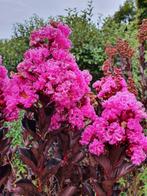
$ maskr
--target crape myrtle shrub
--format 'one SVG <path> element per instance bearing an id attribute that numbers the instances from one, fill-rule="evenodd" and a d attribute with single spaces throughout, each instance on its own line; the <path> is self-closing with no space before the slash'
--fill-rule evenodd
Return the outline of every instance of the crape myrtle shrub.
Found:
<path id="1" fill-rule="evenodd" d="M 147 37 L 147 20 L 144 20 L 140 28 L 138 36 L 140 44 L 139 50 L 140 56 L 139 63 L 141 80 L 140 81 L 142 87 L 139 93 L 139 95 L 132 77 L 132 70 L 131 61 L 134 51 L 125 40 L 119 39 L 115 45 L 108 45 L 105 52 L 108 57 L 104 63 L 102 69 L 105 76 L 93 83 L 94 92 L 89 88 L 92 78 L 89 72 L 85 70 L 81 71 L 78 66 L 73 55 L 70 53 L 71 43 L 69 36 L 71 31 L 68 26 L 61 23 L 53 22 L 31 33 L 30 40 L 30 48 L 25 52 L 23 61 L 18 64 L 17 68 L 17 72 L 13 73 L 8 78 L 6 69 L 2 64 L 2 58 L 0 64 L 0 124 L 1 128 L 0 143 L 1 154 L 0 169 L 0 190 L 2 194 L 13 195 L 68 195 L 92 195 L 96 194 L 101 196 L 118 194 L 120 191 L 116 183 L 120 178 L 133 170 L 146 160 L 147 146 L 147 140 L 144 132 L 147 116 L 144 106 L 147 100 L 146 93 L 145 56 L 145 45 Z M 12 169 L 11 163 L 12 155 L 15 150 L 10 144 L 12 138 L 6 139 L 4 134 L 8 131 L 4 126 L 4 122 L 17 120 L 20 110 L 24 110 L 24 114 L 22 120 L 24 146 L 18 149 L 21 159 L 26 166 L 27 172 L 18 179 Z"/>

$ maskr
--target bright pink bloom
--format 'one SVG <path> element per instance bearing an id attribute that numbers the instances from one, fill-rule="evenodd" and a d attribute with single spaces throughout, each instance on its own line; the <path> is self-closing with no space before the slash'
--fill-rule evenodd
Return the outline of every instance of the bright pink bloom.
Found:
<path id="1" fill-rule="evenodd" d="M 94 141 L 89 145 L 89 151 L 90 153 L 98 156 L 104 153 L 104 144 L 96 139 L 92 140 Z"/>
<path id="2" fill-rule="evenodd" d="M 81 144 L 84 145 L 88 145 L 92 140 L 93 142 L 93 138 L 95 137 L 95 129 L 93 125 L 89 125 L 84 131 L 82 135 L 82 137 L 80 141 Z"/>
<path id="3" fill-rule="evenodd" d="M 103 110 L 100 117 L 95 119 L 92 125 L 90 125 L 86 128 L 82 134 L 82 137 L 80 143 L 83 145 L 88 145 L 89 152 L 93 154 L 100 154 L 96 152 L 96 147 L 99 153 L 99 145 L 95 143 L 97 140 L 103 144 L 104 148 L 108 144 L 113 145 L 124 144 L 125 142 L 130 144 L 133 148 L 131 146 L 131 154 L 127 154 L 131 157 L 132 162 L 137 165 L 144 161 L 146 156 L 145 153 L 147 153 L 147 140 L 144 135 L 142 127 L 140 123 L 143 119 L 147 117 L 142 104 L 136 100 L 136 98 L 133 94 L 126 90 L 118 92 L 106 100 L 102 102 Z M 93 143 L 94 140 L 96 140 L 94 144 Z M 139 150 L 136 150 L 138 146 Z M 104 150 L 101 152 L 104 153 Z M 137 154 L 138 151 L 138 156 Z"/>
<path id="4" fill-rule="evenodd" d="M 10 106 L 16 105 L 24 109 L 31 108 L 33 105 L 38 103 L 44 105 L 44 100 L 49 103 L 52 102 L 55 104 L 55 111 L 51 119 L 51 124 L 48 130 L 58 129 L 63 123 L 70 124 L 72 128 L 80 129 L 84 127 L 87 120 L 93 121 L 96 116 L 94 109 L 87 97 L 87 95 L 90 91 L 89 85 L 92 78 L 88 71 L 81 71 L 76 63 L 75 59 L 70 52 L 71 45 L 71 41 L 69 39 L 70 31 L 69 27 L 60 23 L 52 23 L 52 25 L 46 26 L 39 29 L 33 32 L 30 37 L 30 44 L 34 49 L 30 49 L 25 52 L 23 61 L 17 66 L 17 73 L 12 76 L 11 82 L 13 85 L 12 90 L 13 88 L 14 93 L 9 95 L 7 103 L 8 102 Z"/>
<path id="5" fill-rule="evenodd" d="M 106 135 L 106 139 L 109 143 L 110 144 L 116 144 L 122 141 L 125 136 L 125 129 L 118 124 L 120 123 L 114 122 L 110 124 L 107 128 Z"/>
<path id="6" fill-rule="evenodd" d="M 131 161 L 134 163 L 132 164 L 139 165 L 146 159 L 146 155 L 142 148 L 143 147 L 138 146 L 135 146 L 131 147 L 132 154 L 131 159 Z"/>
<path id="7" fill-rule="evenodd" d="M 98 94 L 97 95 L 99 99 L 107 99 L 112 96 L 116 94 L 118 91 L 122 91 L 127 90 L 127 85 L 124 79 L 120 76 L 113 76 L 109 75 L 109 76 L 104 77 L 100 80 L 96 81 L 93 85 L 93 86 L 96 90 Z"/>
<path id="8" fill-rule="evenodd" d="M 9 91 L 8 91 L 8 87 L 11 83 L 10 80 L 7 75 L 7 71 L 5 67 L 1 65 L 0 64 L 0 107 L 1 119 L 4 119 L 6 121 L 10 121 L 14 120 L 18 118 L 18 109 L 15 104 L 14 106 L 13 104 L 13 106 L 9 105 L 8 101 L 7 100 L 9 96 L 9 94 L 12 94 L 12 88 L 9 89 Z M 0 63 L 1 64 L 2 64 L 2 58 Z"/>

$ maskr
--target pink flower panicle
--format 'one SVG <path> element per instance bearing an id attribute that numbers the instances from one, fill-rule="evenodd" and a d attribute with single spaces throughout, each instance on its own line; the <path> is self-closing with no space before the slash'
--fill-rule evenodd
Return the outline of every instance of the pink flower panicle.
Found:
<path id="1" fill-rule="evenodd" d="M 89 145 L 89 151 L 93 154 L 98 155 L 105 153 L 105 148 L 104 148 L 107 144 L 112 145 L 116 145 L 128 143 L 129 147 L 131 153 L 127 156 L 130 156 L 133 163 L 137 165 L 141 163 L 141 162 L 145 160 L 146 156 L 147 148 L 146 150 L 147 139 L 143 133 L 143 129 L 140 123 L 144 118 L 147 118 L 147 115 L 144 110 L 141 102 L 137 101 L 135 96 L 127 90 L 121 91 L 112 96 L 107 100 L 103 102 L 103 110 L 101 116 L 97 118 L 93 124 L 88 126 L 85 130 L 82 135 L 81 141 L 80 141 L 82 145 Z"/>
<path id="2" fill-rule="evenodd" d="M 111 45 L 107 45 L 105 51 L 105 52 L 109 58 L 113 58 L 117 53 L 117 49 L 113 46 Z"/>
<path id="3" fill-rule="evenodd" d="M 64 25 L 61 23 L 57 23 L 54 25 L 55 23 L 51 23 L 50 27 L 49 25 L 48 25 L 37 30 L 31 33 L 30 40 L 30 46 L 33 46 L 38 47 L 42 46 L 46 48 L 50 48 L 51 50 L 60 49 L 69 49 L 71 46 L 71 42 L 68 38 L 71 32 L 70 28 L 66 25 Z"/>
<path id="4" fill-rule="evenodd" d="M 93 120 L 96 115 L 87 95 L 90 91 L 89 85 L 92 78 L 88 71 L 81 71 L 76 63 L 75 59 L 69 51 L 71 47 L 71 42 L 68 37 L 69 37 L 71 31 L 68 26 L 61 23 L 51 23 L 53 24 L 41 28 L 33 32 L 30 37 L 30 44 L 33 48 L 30 49 L 25 52 L 23 61 L 17 66 L 17 73 L 12 75 L 11 84 L 14 85 L 9 87 L 13 89 L 13 100 L 10 95 L 8 102 L 11 102 L 12 105 L 16 105 L 22 108 L 26 109 L 30 108 L 35 104 L 39 103 L 43 104 L 44 100 L 48 100 L 48 103 L 53 102 L 55 103 L 55 111 L 53 117 L 52 115 L 51 124 L 49 130 L 60 128 L 63 122 L 69 123 L 73 127 L 80 128 L 84 128 L 84 121 L 88 119 Z"/>
<path id="5" fill-rule="evenodd" d="M 118 53 L 121 57 L 131 59 L 134 53 L 134 51 L 129 45 L 127 41 L 120 39 L 119 38 L 115 46 L 115 48 L 116 48 Z"/>
<path id="6" fill-rule="evenodd" d="M 132 57 L 134 52 L 127 42 L 119 38 L 115 46 L 108 45 L 105 51 L 108 57 L 108 58 L 104 63 L 102 67 L 105 76 L 93 84 L 93 88 L 95 89 L 97 94 L 97 98 L 101 101 L 102 109 L 101 115 L 90 125 L 84 130 L 80 143 L 83 145 L 87 145 L 90 153 L 98 156 L 105 153 L 106 145 L 121 145 L 128 144 L 128 148 L 126 150 L 126 155 L 129 156 L 134 164 L 138 165 L 146 159 L 147 149 L 147 137 L 144 136 L 143 129 L 141 121 L 147 118 L 145 111 L 141 102 L 137 101 L 136 97 L 137 93 L 133 79 L 130 77 L 128 77 L 127 83 L 123 77 L 122 70 L 114 65 L 114 59 L 116 55 L 119 55 L 123 61 L 123 63 L 129 62 Z M 143 42 L 145 39 L 145 30 L 146 22 L 145 20 L 140 29 L 140 40 Z"/>
<path id="7" fill-rule="evenodd" d="M 144 43 L 147 39 L 147 19 L 144 19 L 141 25 L 140 26 L 139 32 L 138 35 L 139 41 L 140 43 Z"/>
<path id="8" fill-rule="evenodd" d="M 98 94 L 97 95 L 98 98 L 101 99 L 107 99 L 113 95 L 114 95 L 119 91 L 123 91 L 127 89 L 127 85 L 124 79 L 120 75 L 116 76 L 109 75 L 105 77 L 104 77 L 100 80 L 96 81 L 93 85 L 93 88 L 95 88 Z"/>
<path id="9" fill-rule="evenodd" d="M 11 121 L 15 119 L 17 119 L 18 115 L 18 110 L 15 104 L 15 107 L 11 107 L 11 103 L 9 106 L 9 102 L 7 101 L 7 97 L 8 98 L 11 93 L 12 95 L 12 89 L 9 89 L 9 92 L 7 88 L 10 84 L 11 86 L 10 80 L 7 75 L 7 71 L 5 67 L 2 64 L 2 58 L 0 55 L 0 121 L 2 120 L 7 121 Z"/>

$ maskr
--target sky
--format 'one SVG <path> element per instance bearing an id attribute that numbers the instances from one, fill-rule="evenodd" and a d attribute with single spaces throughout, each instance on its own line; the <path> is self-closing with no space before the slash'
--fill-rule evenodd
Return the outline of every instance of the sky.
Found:
<path id="1" fill-rule="evenodd" d="M 50 16 L 65 15 L 66 15 L 66 13 L 65 9 L 70 8 L 76 8 L 79 10 L 85 9 L 87 7 L 88 1 L 89 0 L 0 0 L 0 39 L 10 38 L 12 34 L 13 30 L 13 24 L 18 23 L 23 23 L 25 19 L 27 19 L 33 15 L 33 14 L 37 14 L 38 16 L 43 18 L 46 19 Z M 111 15 L 117 10 L 118 10 L 119 6 L 122 5 L 125 0 L 93 0 L 94 12 L 94 18 L 95 22 L 99 14 L 102 14 L 102 16 L 106 16 Z"/>

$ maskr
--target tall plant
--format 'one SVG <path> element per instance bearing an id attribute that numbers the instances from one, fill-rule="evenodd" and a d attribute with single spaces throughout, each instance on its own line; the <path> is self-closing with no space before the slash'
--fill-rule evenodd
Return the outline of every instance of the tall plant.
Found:
<path id="1" fill-rule="evenodd" d="M 13 150 L 11 147 L 11 138 L 7 138 L 6 135 L 8 131 L 8 127 L 5 126 L 4 123 L 15 119 L 15 113 L 18 112 L 14 110 L 12 111 L 8 110 L 6 100 L 7 93 L 6 91 L 8 84 L 10 80 L 7 75 L 7 71 L 5 67 L 3 66 L 2 65 L 2 59 L 0 55 L 0 194 L 5 194 L 5 187 L 8 191 L 10 188 L 9 181 L 11 181 L 12 172 L 11 161 Z"/>
<path id="2" fill-rule="evenodd" d="M 6 78 L 7 82 L 2 81 L 2 92 L 2 102 L 1 107 L 6 120 L 13 120 L 17 118 L 19 110 L 23 109 L 25 112 L 22 120 L 24 147 L 19 149 L 20 156 L 27 167 L 27 173 L 19 180 L 15 180 L 16 187 L 10 186 L 8 190 L 18 195 L 60 195 L 92 195 L 96 194 L 102 196 L 118 194 L 116 183 L 118 179 L 135 169 L 139 165 L 146 159 L 147 147 L 147 140 L 144 134 L 145 122 L 147 115 L 142 103 L 136 99 L 140 97 L 145 104 L 146 98 L 142 99 L 145 93 L 145 60 L 144 58 L 145 54 L 140 48 L 140 53 L 141 81 L 142 89 L 139 95 L 132 77 L 132 72 L 131 59 L 134 53 L 133 49 L 129 45 L 126 41 L 119 39 L 116 44 L 107 46 L 106 51 L 108 58 L 104 63 L 103 68 L 104 77 L 97 81 L 93 85 L 94 91 L 92 91 L 89 85 L 92 78 L 88 71 L 81 71 L 76 63 L 75 59 L 70 52 L 71 44 L 69 39 L 70 31 L 69 27 L 61 23 L 51 22 L 51 24 L 31 33 L 30 44 L 31 48 L 25 52 L 23 61 L 17 67 L 17 72 L 11 74 L 11 80 L 7 77 L 5 69 L 2 68 L 2 78 Z M 140 28 L 139 35 L 142 44 L 144 44 L 147 37 L 146 25 L 147 21 L 145 20 Z"/>

